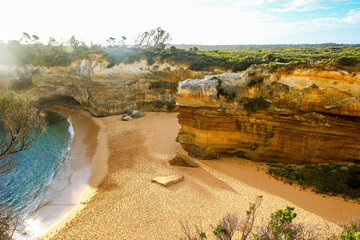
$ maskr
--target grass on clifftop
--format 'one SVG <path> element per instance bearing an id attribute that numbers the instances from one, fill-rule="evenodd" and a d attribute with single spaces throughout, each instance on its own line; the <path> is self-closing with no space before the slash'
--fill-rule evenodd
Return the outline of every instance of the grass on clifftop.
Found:
<path id="1" fill-rule="evenodd" d="M 341 196 L 347 198 L 356 199 L 360 200 L 360 164 L 348 165 L 331 164 L 313 165 L 296 165 L 273 163 L 269 163 L 268 166 L 267 173 L 278 179 L 290 184 L 294 183 L 299 184 L 302 188 L 311 187 L 314 192 L 324 194 L 335 196 Z"/>
<path id="2" fill-rule="evenodd" d="M 63 66 L 67 66 L 72 62 L 78 59 L 90 59 L 92 54 L 102 54 L 109 62 L 108 68 L 120 63 L 132 63 L 141 59 L 146 59 L 149 65 L 154 64 L 156 60 L 164 61 L 172 63 L 183 63 L 188 65 L 190 70 L 199 71 L 210 71 L 216 68 L 221 68 L 225 70 L 230 70 L 234 72 L 246 70 L 253 64 L 302 63 L 322 62 L 336 66 L 353 66 L 360 63 L 360 46 L 342 45 L 325 45 L 291 46 L 289 45 L 258 48 L 251 47 L 233 50 L 223 50 L 199 51 L 196 47 L 186 50 L 177 48 L 173 46 L 169 48 L 136 48 L 132 46 L 105 46 L 97 45 L 87 46 L 82 42 L 73 38 L 71 43 L 62 43 L 55 45 L 38 43 L 28 44 L 22 44 L 15 40 L 4 43 L 0 43 L 0 63 L 8 65 L 22 65 L 31 64 L 35 66 L 44 66 L 48 67 Z"/>

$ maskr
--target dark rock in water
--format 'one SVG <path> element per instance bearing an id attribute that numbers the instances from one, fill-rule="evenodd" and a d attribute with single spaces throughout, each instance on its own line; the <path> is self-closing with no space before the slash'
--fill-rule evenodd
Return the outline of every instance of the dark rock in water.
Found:
<path id="1" fill-rule="evenodd" d="M 169 163 L 171 165 L 176 166 L 193 167 L 199 167 L 199 166 L 195 161 L 191 159 L 186 151 L 182 148 L 181 148 L 170 158 Z"/>
<path id="2" fill-rule="evenodd" d="M 133 118 L 135 119 L 144 117 L 145 115 L 142 111 L 136 110 L 130 110 L 126 112 L 128 113 L 127 114 Z"/>
<path id="3" fill-rule="evenodd" d="M 131 116 L 127 115 L 125 115 L 120 119 L 123 121 L 128 121 L 132 119 Z"/>

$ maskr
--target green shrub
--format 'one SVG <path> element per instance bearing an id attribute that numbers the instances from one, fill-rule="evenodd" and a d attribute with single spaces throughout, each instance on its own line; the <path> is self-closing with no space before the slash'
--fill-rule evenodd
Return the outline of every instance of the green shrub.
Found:
<path id="1" fill-rule="evenodd" d="M 354 57 L 347 56 L 343 56 L 339 58 L 336 61 L 336 62 L 338 65 L 347 66 L 353 66 L 357 64 L 359 61 L 360 63 L 359 59 L 358 59 Z"/>
<path id="2" fill-rule="evenodd" d="M 148 59 L 147 57 L 147 62 L 149 66 L 150 66 L 155 63 L 155 60 L 153 58 L 149 57 Z"/>
<path id="3" fill-rule="evenodd" d="M 210 79 L 212 80 L 217 79 L 218 81 L 218 83 L 216 87 L 217 93 L 217 98 L 219 99 L 220 96 L 224 96 L 227 102 L 229 102 L 234 101 L 237 95 L 237 93 L 235 92 L 230 92 L 230 93 L 225 91 L 225 89 L 221 86 L 222 84 L 222 80 L 215 76 L 214 76 Z"/>
<path id="4" fill-rule="evenodd" d="M 255 86 L 255 85 L 263 83 L 264 79 L 264 77 L 262 76 L 259 76 L 252 78 L 248 84 L 249 87 Z"/>
<path id="5" fill-rule="evenodd" d="M 269 108 L 269 106 L 272 105 L 261 96 L 260 97 L 252 99 L 248 99 L 246 103 L 244 105 L 244 109 L 249 112 L 257 112 L 259 110 L 263 110 Z"/>
<path id="6" fill-rule="evenodd" d="M 360 168 L 359 164 L 347 166 L 335 164 L 319 165 L 311 165 L 295 166 L 280 164 L 268 164 L 269 168 L 266 170 L 269 174 L 288 183 L 296 182 L 301 185 L 313 187 L 315 192 L 332 195 L 338 195 L 351 198 L 360 198 Z"/>
<path id="7" fill-rule="evenodd" d="M 163 110 L 170 112 L 174 111 L 176 108 L 176 101 L 174 100 L 169 101 L 161 100 L 153 100 L 155 101 L 145 102 L 140 104 L 139 108 L 151 111 L 165 111 Z"/>
<path id="8" fill-rule="evenodd" d="M 289 206 L 284 210 L 278 210 L 270 215 L 271 221 L 270 219 L 270 224 L 272 232 L 272 236 L 273 235 L 275 239 L 293 239 L 296 234 L 296 230 L 293 228 L 291 224 L 294 218 L 296 218 L 297 214 L 293 212 L 295 208 L 293 207 L 289 207 Z"/>
<path id="9" fill-rule="evenodd" d="M 320 236 L 317 228 L 313 226 L 299 223 L 294 223 L 293 220 L 297 217 L 297 213 L 294 212 L 295 208 L 288 205 L 285 209 L 280 209 L 270 214 L 270 219 L 267 221 L 262 221 L 260 226 L 257 227 L 255 233 L 253 230 L 255 220 L 256 212 L 262 201 L 262 196 L 258 196 L 255 203 L 250 203 L 249 209 L 246 212 L 246 217 L 241 220 L 236 214 L 226 214 L 215 227 L 211 225 L 215 238 L 219 240 L 232 240 L 236 231 L 242 231 L 241 240 L 251 239 L 256 240 L 294 240 L 315 239 L 338 240 L 360 240 L 360 220 L 356 221 L 349 225 L 343 226 L 344 230 L 340 233 L 326 236 Z M 179 239 L 184 240 L 207 239 L 207 236 L 200 226 L 195 225 L 195 233 L 192 232 L 188 224 L 181 223 L 182 229 L 184 236 Z"/>
<path id="10" fill-rule="evenodd" d="M 161 82 L 151 82 L 149 88 L 150 89 L 164 89 L 177 90 L 178 84 L 179 83 L 169 82 L 159 81 Z"/>
<path id="11" fill-rule="evenodd" d="M 359 232 L 355 230 L 349 230 L 351 231 L 346 231 L 338 234 L 337 239 L 342 240 L 360 240 L 360 232 Z M 336 237 L 335 235 L 334 237 Z"/>

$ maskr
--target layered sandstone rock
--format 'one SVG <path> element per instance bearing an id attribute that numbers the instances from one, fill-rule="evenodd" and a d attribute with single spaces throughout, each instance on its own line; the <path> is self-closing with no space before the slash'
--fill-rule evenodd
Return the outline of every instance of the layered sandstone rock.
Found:
<path id="1" fill-rule="evenodd" d="M 78 101 L 82 106 L 92 114 L 96 116 L 103 116 L 123 113 L 130 109 L 140 109 L 150 111 L 173 111 L 175 108 L 175 98 L 178 82 L 190 78 L 200 78 L 206 74 L 202 72 L 196 72 L 188 70 L 187 66 L 156 62 L 149 66 L 146 60 L 141 60 L 130 64 L 122 63 L 109 68 L 109 63 L 102 55 L 94 54 L 89 59 L 83 60 L 77 60 L 67 67 L 41 67 L 37 68 L 32 66 L 20 67 L 12 67 L 0 66 L 0 84 L 8 86 L 14 82 L 26 79 L 32 83 L 32 91 L 40 96 L 45 101 L 49 101 L 53 98 L 59 96 L 65 96 L 72 97 Z"/>
<path id="2" fill-rule="evenodd" d="M 182 148 L 180 148 L 168 161 L 170 165 L 175 166 L 192 167 L 199 167 L 199 166 L 194 160 L 190 158 L 187 152 Z"/>
<path id="3" fill-rule="evenodd" d="M 308 162 L 319 161 L 347 161 L 360 162 L 360 72 L 334 69 L 327 69 L 321 66 L 297 66 L 287 65 L 282 67 L 272 68 L 265 66 L 252 67 L 246 71 L 238 74 L 227 73 L 202 79 L 182 81 L 179 85 L 179 90 L 177 95 L 178 117 L 181 128 L 177 139 L 190 156 L 205 159 L 212 159 L 224 155 L 229 155 L 241 157 L 253 160 L 270 161 Z"/>

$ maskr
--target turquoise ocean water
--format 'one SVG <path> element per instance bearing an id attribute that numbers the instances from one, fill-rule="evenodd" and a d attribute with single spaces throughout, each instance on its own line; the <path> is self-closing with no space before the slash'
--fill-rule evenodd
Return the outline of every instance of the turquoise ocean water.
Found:
<path id="1" fill-rule="evenodd" d="M 41 194 L 50 183 L 69 153 L 74 133 L 70 121 L 65 117 L 59 113 L 49 111 L 46 113 L 47 125 L 45 132 L 33 145 L 31 149 L 20 153 L 13 157 L 17 162 L 17 167 L 9 175 L 0 178 L 0 199 L 5 205 L 10 207 L 18 214 L 22 214 L 30 211 L 34 211 L 42 202 Z"/>

